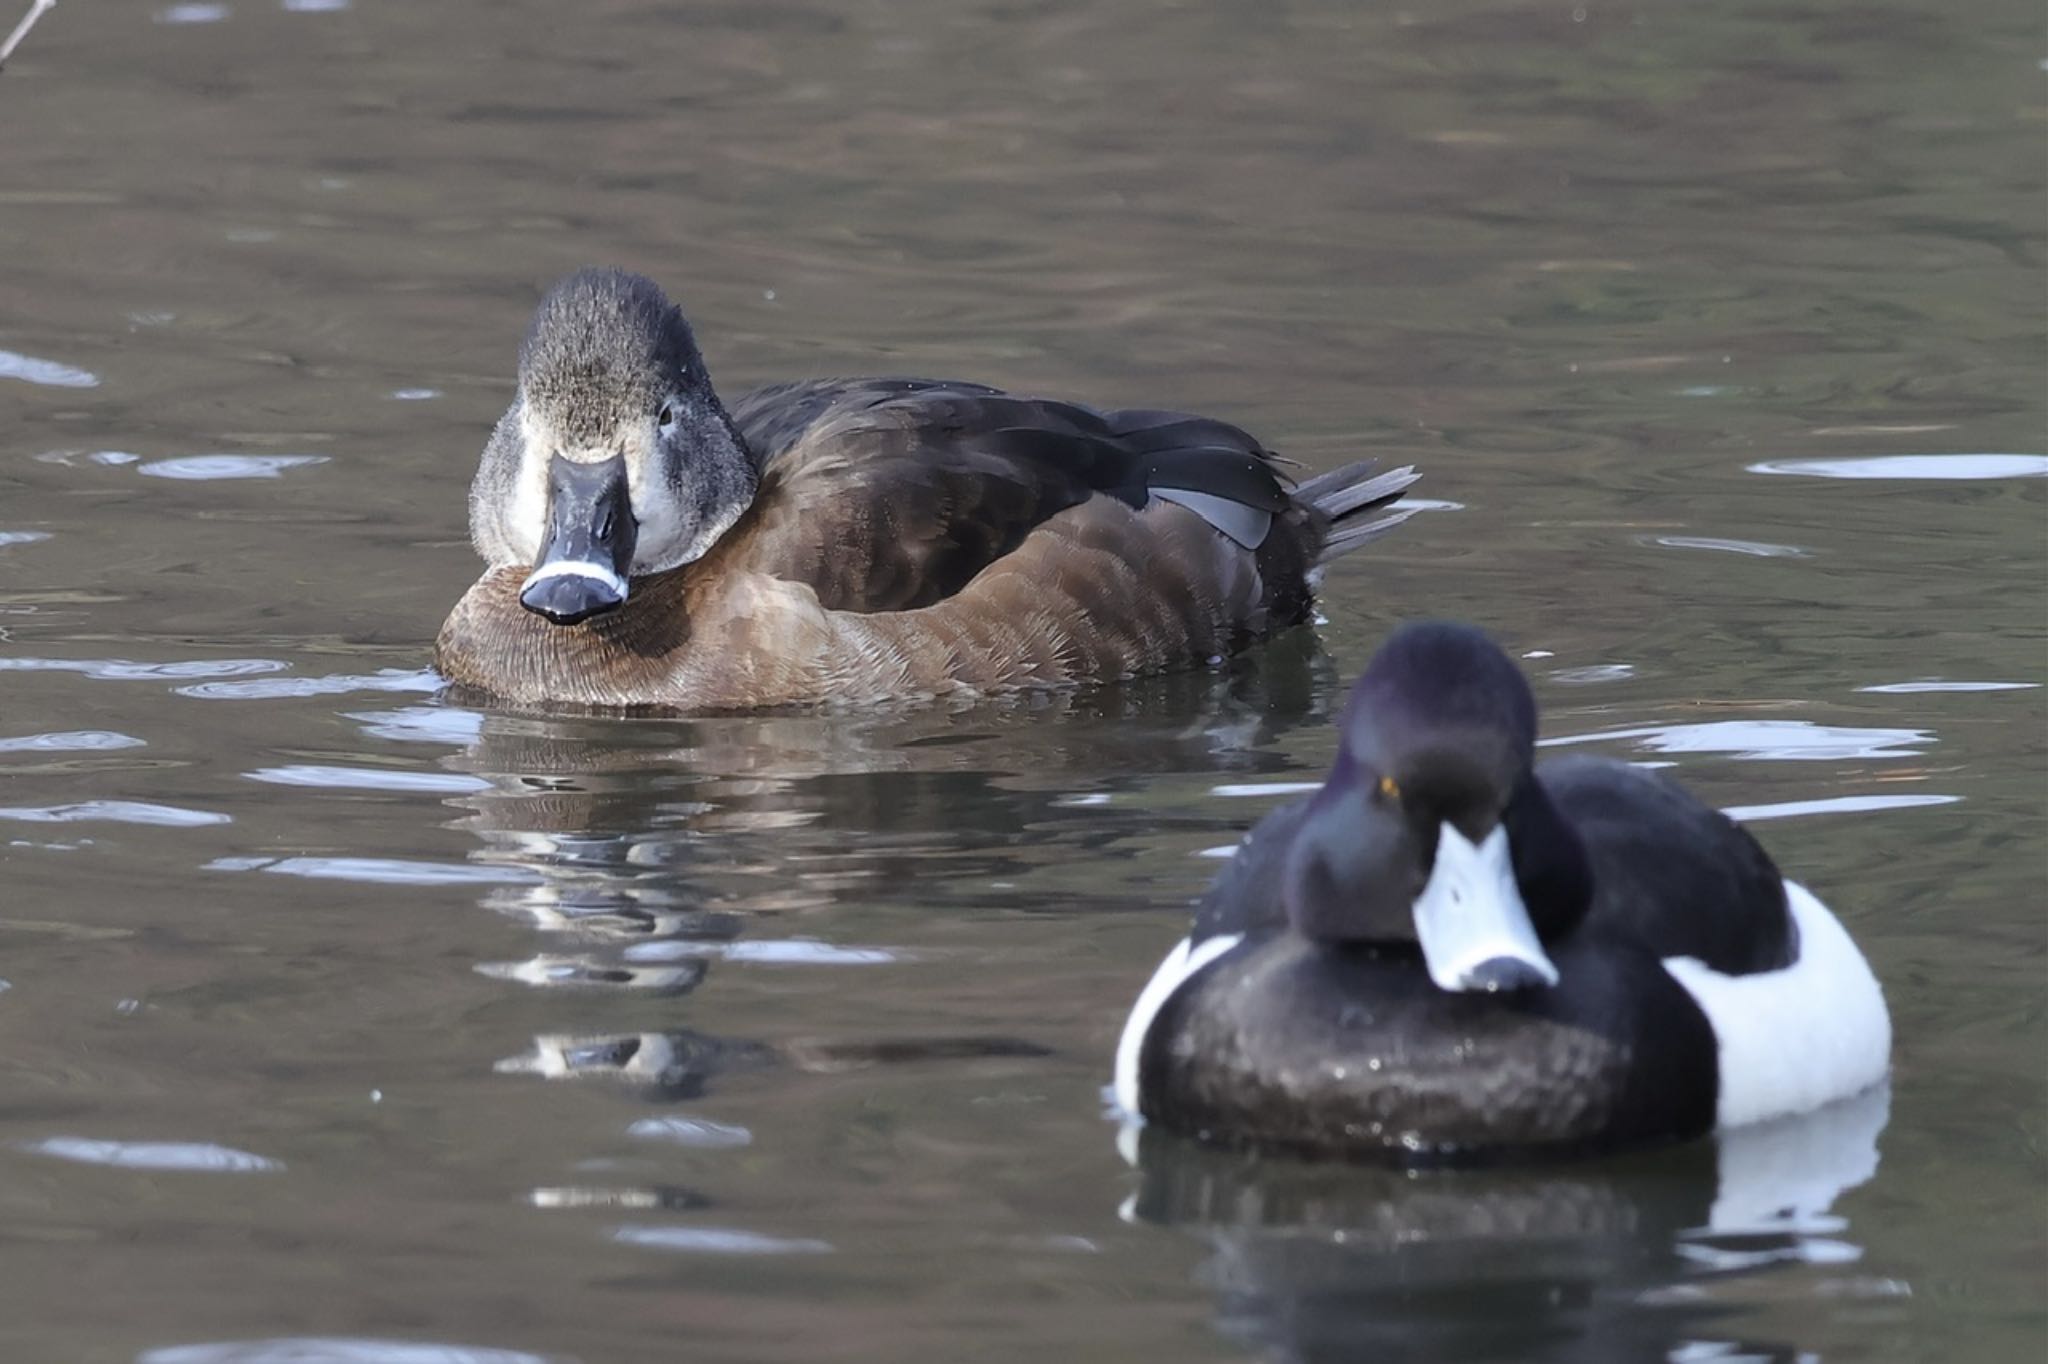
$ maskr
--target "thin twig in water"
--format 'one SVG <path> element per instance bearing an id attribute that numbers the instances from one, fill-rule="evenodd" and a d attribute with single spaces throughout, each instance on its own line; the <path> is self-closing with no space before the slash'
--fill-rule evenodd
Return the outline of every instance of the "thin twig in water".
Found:
<path id="1" fill-rule="evenodd" d="M 54 7 L 58 0 L 32 0 L 31 7 L 0 46 L 0 70 L 5 65 L 21 42 L 46 11 Z"/>

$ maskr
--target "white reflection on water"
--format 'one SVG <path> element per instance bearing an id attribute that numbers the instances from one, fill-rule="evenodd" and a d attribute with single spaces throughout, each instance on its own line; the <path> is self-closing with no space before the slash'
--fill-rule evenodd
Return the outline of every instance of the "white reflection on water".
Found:
<path id="1" fill-rule="evenodd" d="M 481 712 L 451 707 L 426 705 L 401 707 L 389 711 L 345 713 L 344 718 L 360 723 L 366 736 L 402 742 L 423 742 L 465 747 L 480 739 L 484 718 Z"/>
<path id="2" fill-rule="evenodd" d="M 1288 782 L 1239 783 L 1217 785 L 1210 789 L 1210 795 L 1227 798 L 1280 796 L 1300 794 L 1320 790 L 1321 782 Z"/>
<path id="3" fill-rule="evenodd" d="M 172 680 L 229 677 L 285 671 L 290 665 L 276 660 L 248 659 L 192 660 L 163 663 L 141 663 L 124 660 L 100 659 L 58 659 L 0 656 L 0 671 L 49 671 L 78 673 L 96 680 Z"/>
<path id="4" fill-rule="evenodd" d="M 1878 1140 L 1889 1120 L 1889 1081 L 1812 1112 L 1723 1131 L 1717 1137 L 1718 1190 L 1705 1227 L 1686 1232 L 1687 1239 L 1784 1233 L 1805 1239 L 1811 1233 L 1835 1234 L 1847 1229 L 1847 1221 L 1831 1212 L 1834 1202 L 1845 1192 L 1871 1180 L 1879 1166 Z M 1826 1260 L 1824 1249 L 1810 1258 Z"/>
<path id="5" fill-rule="evenodd" d="M 554 1210 L 595 1208 L 622 1209 L 641 1211 L 670 1210 L 704 1206 L 708 1200 L 682 1190 L 656 1187 L 572 1186 L 545 1186 L 532 1189 L 526 1197 L 535 1208 Z"/>
<path id="6" fill-rule="evenodd" d="M 516 868 L 397 859 L 304 856 L 279 858 L 240 856 L 218 858 L 204 865 L 204 871 L 257 871 L 315 879 L 333 879 L 371 884 L 444 885 L 453 884 L 524 884 L 539 880 L 536 875 Z"/>
<path id="7" fill-rule="evenodd" d="M 76 467 L 75 462 L 81 458 L 92 464 L 116 467 L 139 463 L 142 457 L 136 454 L 124 451 L 104 450 L 88 452 L 68 449 L 47 451 L 34 456 L 38 462 L 59 465 L 66 467 Z"/>
<path id="8" fill-rule="evenodd" d="M 1555 670 L 1548 674 L 1549 680 L 1559 685 L 1574 686 L 1596 685 L 1630 679 L 1636 674 L 1633 665 L 1622 663 L 1588 665 Z"/>
<path id="9" fill-rule="evenodd" d="M 111 731 L 63 731 L 0 739 L 0 753 L 17 752 L 101 751 L 147 746 L 143 739 Z"/>
<path id="10" fill-rule="evenodd" d="M 135 1364 L 570 1364 L 554 1357 L 500 1349 L 449 1344 L 334 1337 L 287 1337 L 262 1340 L 200 1343 L 151 1349 L 138 1356 Z"/>
<path id="11" fill-rule="evenodd" d="M 545 988 L 574 988 L 597 987 L 668 994 L 684 993 L 699 984 L 707 971 L 703 960 L 690 960 L 677 965 L 621 966 L 592 957 L 542 954 L 521 962 L 478 962 L 473 969 L 484 976 Z"/>
<path id="12" fill-rule="evenodd" d="M 282 1169 L 281 1163 L 248 1152 L 206 1143 L 161 1142 L 131 1142 L 60 1136 L 23 1144 L 22 1150 L 70 1161 L 136 1169 L 207 1172 L 258 1172 Z"/>
<path id="13" fill-rule="evenodd" d="M 2042 684 L 2031 682 L 1967 681 L 1948 681 L 1937 679 L 1924 679 L 1912 681 L 1857 687 L 1858 692 L 1881 694 L 1964 693 L 2036 689 Z"/>
<path id="14" fill-rule="evenodd" d="M 161 24 L 178 25 L 211 24 L 224 21 L 230 17 L 231 11 L 229 5 L 217 3 L 181 3 L 169 6 L 157 13 L 155 21 Z"/>
<path id="15" fill-rule="evenodd" d="M 233 818 L 227 814 L 142 802 L 115 800 L 89 800 L 81 802 L 41 807 L 0 807 L 0 819 L 40 823 L 111 822 L 167 827 L 196 827 L 231 823 Z"/>
<path id="16" fill-rule="evenodd" d="M 686 1117 L 657 1117 L 636 1120 L 627 1127 L 627 1135 L 637 1139 L 661 1142 L 698 1149 L 731 1149 L 750 1145 L 753 1139 L 751 1131 L 742 1126 Z"/>
<path id="17" fill-rule="evenodd" d="M 1723 552 L 1752 557 L 1777 558 L 1791 558 L 1808 557 L 1811 551 L 1795 546 L 1722 538 L 1667 535 L 1648 537 L 1645 542 L 1663 547 Z"/>
<path id="18" fill-rule="evenodd" d="M 0 547 L 48 541 L 51 537 L 50 532 L 36 531 L 0 531 Z"/>
<path id="19" fill-rule="evenodd" d="M 1848 796 L 1746 806 L 1723 807 L 1722 813 L 1732 819 L 1750 823 L 1819 814 L 1852 813 L 1942 805 L 1961 802 L 1961 796 L 1928 793 Z"/>
<path id="20" fill-rule="evenodd" d="M 429 669 L 383 669 L 373 674 L 345 674 L 314 677 L 269 678 L 249 681 L 203 683 L 175 689 L 177 694 L 200 699 L 257 700 L 306 698 L 363 691 L 384 692 L 434 692 L 443 686 L 441 678 Z"/>
<path id="21" fill-rule="evenodd" d="M 99 386 L 100 378 L 88 371 L 53 361 L 0 349 L 0 378 L 11 378 L 42 386 L 73 388 L 86 388 Z"/>
<path id="22" fill-rule="evenodd" d="M 490 783 L 480 778 L 463 774 L 316 765 L 294 765 L 281 767 L 256 769 L 244 774 L 250 780 L 280 785 L 334 789 L 358 789 L 400 792 L 466 793 L 490 789 Z"/>
<path id="23" fill-rule="evenodd" d="M 844 947 L 809 939 L 762 940 L 755 939 L 732 942 L 710 942 L 694 940 L 672 940 L 637 944 L 621 954 L 631 962 L 656 962 L 715 956 L 729 961 L 813 965 L 862 965 L 883 964 L 903 960 L 903 955 L 890 949 L 871 947 Z"/>
<path id="24" fill-rule="evenodd" d="M 1638 749 L 1662 753 L 1726 752 L 1740 759 L 1814 761 L 1919 756 L 1934 739 L 1928 730 L 1840 727 L 1793 720 L 1746 720 L 1626 728 L 1590 734 L 1556 736 L 1538 741 L 1541 748 L 1620 740 L 1638 740 Z"/>
<path id="25" fill-rule="evenodd" d="M 1746 466 L 1749 472 L 1777 475 L 1795 475 L 1840 479 L 1948 480 L 1965 481 L 2048 476 L 2048 456 L 2029 454 L 1929 454 L 1766 461 Z"/>
<path id="26" fill-rule="evenodd" d="M 742 1230 L 702 1227 L 626 1225 L 614 1229 L 612 1238 L 622 1243 L 670 1251 L 749 1256 L 828 1253 L 834 1248 L 826 1241 L 809 1238 L 781 1238 Z"/>
<path id="27" fill-rule="evenodd" d="M 208 454 L 157 460 L 140 465 L 136 471 L 144 476 L 185 481 L 205 481 L 278 478 L 285 469 L 328 462 L 328 456 L 304 454 L 274 455 Z"/>

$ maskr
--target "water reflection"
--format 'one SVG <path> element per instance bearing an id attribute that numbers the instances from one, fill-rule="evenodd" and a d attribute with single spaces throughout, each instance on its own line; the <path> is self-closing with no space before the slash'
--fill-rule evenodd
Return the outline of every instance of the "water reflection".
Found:
<path id="1" fill-rule="evenodd" d="M 924 1036 L 872 1040 L 798 1039 L 776 1044 L 714 1036 L 691 1030 L 608 1034 L 545 1034 L 535 1037 L 529 1051 L 499 1060 L 493 1069 L 502 1074 L 524 1074 L 552 1080 L 601 1080 L 621 1084 L 654 1101 L 680 1101 L 701 1097 L 714 1077 L 786 1066 L 815 1074 L 835 1074 L 882 1065 L 995 1058 L 1038 1058 L 1050 1055 L 1050 1049 L 1027 1039 L 999 1036 Z"/>
<path id="2" fill-rule="evenodd" d="M 328 462 L 328 456 L 305 454 L 256 455 L 227 454 L 207 454 L 172 458 L 143 463 L 136 471 L 145 476 L 182 481 L 204 481 L 278 478 L 287 469 Z"/>
<path id="3" fill-rule="evenodd" d="M 1817 1113 L 1723 1134 L 1713 1141 L 1618 1159 L 1531 1169 L 1404 1171 L 1264 1161 L 1216 1151 L 1153 1129 L 1125 1133 L 1140 1185 L 1122 1209 L 1126 1219 L 1191 1229 L 1212 1247 L 1200 1275 L 1218 1299 L 1217 1328 L 1268 1359 L 1296 1361 L 1378 1358 L 1587 1361 L 1741 1357 L 1789 1361 L 1803 1356 L 1796 1342 L 1728 1340 L 1717 1326 L 1759 1273 L 1805 1265 L 1824 1277 L 1806 1287 L 1816 1296 L 1868 1295 L 1871 1284 L 1836 1280 L 1829 1269 L 1861 1255 L 1832 1205 L 1875 1173 L 1890 1093 L 1882 1087 Z"/>
<path id="4" fill-rule="evenodd" d="M 1800 720 L 1732 720 L 1688 724 L 1656 725 L 1612 729 L 1596 733 L 1556 736 L 1540 740 L 1539 748 L 1633 739 L 1640 750 L 1659 753 L 1728 753 L 1741 760 L 1833 761 L 1920 756 L 1935 739 L 1929 730 L 1831 726 Z"/>
<path id="5" fill-rule="evenodd" d="M 41 823 L 108 822 L 170 827 L 199 827 L 230 823 L 231 816 L 218 812 L 191 809 L 149 802 L 118 800 L 88 800 L 58 805 L 34 807 L 0 807 L 0 820 Z"/>
<path id="6" fill-rule="evenodd" d="M 509 870 L 521 882 L 486 895 L 485 906 L 523 919 L 555 941 L 528 963 L 486 965 L 490 973 L 531 984 L 676 989 L 694 986 L 712 960 L 850 967 L 902 962 L 887 944 L 839 943 L 787 932 L 737 943 L 742 927 L 825 909 L 842 898 L 911 883 L 938 856 L 956 879 L 1013 882 L 1020 869 L 1113 840 L 1126 824 L 1094 813 L 1115 794 L 1165 770 L 1264 772 L 1281 764 L 1269 743 L 1286 726 L 1310 721 L 1318 657 L 1306 648 L 1275 663 L 1079 696 L 1040 697 L 963 710 L 931 707 L 859 715 L 797 714 L 699 719 L 538 718 L 492 714 L 451 727 L 433 706 L 354 715 L 371 735 L 465 742 L 443 765 L 475 786 L 452 802 L 472 812 L 461 823 L 478 837 L 477 864 Z"/>
<path id="7" fill-rule="evenodd" d="M 480 974 L 532 988 L 648 998 L 683 996 L 704 987 L 716 967 L 837 970 L 916 966 L 915 957 L 886 942 L 847 941 L 792 926 L 844 901 L 931 901 L 938 913 L 963 908 L 963 882 L 1001 900 L 1002 909 L 1071 908 L 1072 892 L 1025 888 L 1035 871 L 1055 873 L 1160 818 L 1152 800 L 1121 801 L 1165 773 L 1268 775 L 1285 765 L 1273 741 L 1291 726 L 1315 723 L 1328 668 L 1310 639 L 1251 664 L 1078 695 L 1035 696 L 987 706 L 696 718 L 536 717 L 417 704 L 349 715 L 367 736 L 456 746 L 433 775 L 311 764 L 249 772 L 258 781 L 445 792 L 476 844 L 465 872 L 487 887 L 480 904 L 524 923 L 544 941 L 527 959 L 477 962 Z M 540 1034 L 495 1069 L 550 1080 L 606 1080 L 657 1100 L 693 1099 L 721 1074 L 773 1066 L 826 1074 L 875 1065 L 1045 1054 L 1031 1038 L 946 1035 L 887 1039 L 800 1039 L 769 1044 L 648 1026 L 636 1010 L 629 1028 Z M 354 874 L 444 876 L 441 865 L 302 858 L 260 862 L 261 870 L 306 875 Z M 1234 786 L 1264 792 L 1272 786 L 1252 779 Z"/>
<path id="8" fill-rule="evenodd" d="M 136 1364 L 571 1364 L 527 1352 L 461 1345 L 340 1337 L 292 1337 L 261 1340 L 214 1342 L 149 1349 L 137 1357 Z"/>
<path id="9" fill-rule="evenodd" d="M 68 388 L 87 388 L 99 386 L 100 379 L 91 372 L 55 361 L 0 349 L 0 378 L 15 379 L 38 385 Z"/>
<path id="10" fill-rule="evenodd" d="M 681 1029 L 675 1032 L 608 1035 L 543 1035 L 535 1038 L 530 1051 L 498 1061 L 494 1069 L 503 1074 L 528 1074 L 554 1080 L 604 1079 L 625 1083 L 653 1099 L 681 1100 L 699 1097 L 712 1077 L 732 1071 L 762 1069 L 774 1063 L 775 1052 L 763 1044 L 723 1039 Z"/>
<path id="11" fill-rule="evenodd" d="M 690 1226 L 645 1226 L 629 1225 L 616 1228 L 612 1237 L 621 1243 L 675 1252 L 745 1256 L 829 1253 L 833 1248 L 829 1243 L 815 1238 L 774 1237 L 744 1230 Z"/>
<path id="12" fill-rule="evenodd" d="M 1874 479 L 1968 481 L 2048 476 L 2048 456 L 2033 454 L 1939 454 L 1878 456 L 1828 459 L 1799 459 L 1762 462 L 1748 466 L 1749 472 L 1840 479 Z"/>
<path id="13" fill-rule="evenodd" d="M 241 1173 L 274 1171 L 283 1168 L 279 1162 L 248 1152 L 209 1143 L 158 1141 L 120 1141 L 70 1136 L 55 1136 L 22 1145 L 27 1152 L 81 1163 L 140 1170 Z"/>
<path id="14" fill-rule="evenodd" d="M 753 1135 L 746 1127 L 702 1119 L 672 1116 L 638 1119 L 627 1127 L 628 1137 L 697 1149 L 729 1149 L 751 1145 Z"/>

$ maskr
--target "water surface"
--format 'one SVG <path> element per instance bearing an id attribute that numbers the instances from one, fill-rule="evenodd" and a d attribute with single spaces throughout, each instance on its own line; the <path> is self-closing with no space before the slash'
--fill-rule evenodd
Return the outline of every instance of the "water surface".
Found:
<path id="1" fill-rule="evenodd" d="M 2042 28 L 2029 5 L 1559 5 L 713 4 L 241 1 L 59 6 L 0 81 L 0 1101 L 0 1342 L 9 1358 L 95 1361 L 905 1360 L 2021 1358 L 2042 1345 L 2044 530 Z M 649 270 L 686 301 L 724 386 L 827 373 L 920 372 L 1231 418 L 1315 469 L 1366 453 L 1421 464 L 1433 510 L 1329 574 L 1324 626 L 1217 674 L 962 710 L 859 717 L 543 719 L 448 705 L 422 668 L 439 617 L 474 574 L 462 498 L 539 288 L 591 261 Z M 1151 1134 L 1121 1150 L 1100 1098 L 1121 1014 L 1239 832 L 1328 764 L 1331 710 L 1386 629 L 1419 614 L 1475 619 L 1525 658 L 1555 741 L 1673 767 L 1839 908 L 1887 985 L 1899 1037 L 1890 1092 L 1784 1133 L 1567 1169 L 1411 1178 L 1224 1159 Z"/>

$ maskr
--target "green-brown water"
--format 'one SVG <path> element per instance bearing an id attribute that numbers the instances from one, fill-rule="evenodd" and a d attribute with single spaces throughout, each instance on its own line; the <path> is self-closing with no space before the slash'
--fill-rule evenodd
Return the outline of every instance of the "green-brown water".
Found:
<path id="1" fill-rule="evenodd" d="M 0 974 L 0 1349 L 20 1361 L 575 1360 L 2020 1359 L 2043 1346 L 2044 755 L 2044 93 L 2048 35 L 2032 5 L 1648 5 L 633 4 L 233 2 L 59 5 L 0 77 Z M 1411 1178 L 1229 1162 L 1153 1140 L 1126 1166 L 1100 1096 L 1120 1018 L 1228 842 L 1331 755 L 1328 711 L 1394 620 L 1472 618 L 1528 657 L 1550 734 L 1677 767 L 1839 909 L 1888 985 L 1899 1042 L 1877 1169 L 1821 1215 L 1734 1240 L 1699 1234 L 1717 1156 L 1706 1147 L 1595 1167 Z M 645 269 L 686 302 L 724 387 L 827 372 L 918 372 L 1229 417 L 1315 468 L 1369 453 L 1421 464 L 1435 510 L 1329 575 L 1325 628 L 1224 673 L 1035 704 L 885 718 L 550 721 L 445 706 L 420 670 L 440 615 L 473 575 L 462 496 L 539 287 L 590 261 Z"/>

